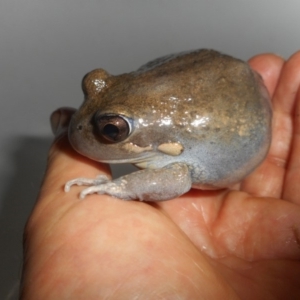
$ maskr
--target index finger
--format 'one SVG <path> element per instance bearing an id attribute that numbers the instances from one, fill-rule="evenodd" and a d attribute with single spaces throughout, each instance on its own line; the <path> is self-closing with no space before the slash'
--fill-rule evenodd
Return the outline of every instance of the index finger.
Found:
<path id="1" fill-rule="evenodd" d="M 280 137 L 276 134 L 278 121 L 278 115 L 273 113 L 272 143 L 271 144 L 270 150 L 264 162 L 251 174 L 242 182 L 241 189 L 255 196 L 268 196 L 277 198 L 281 196 L 284 176 L 284 169 L 278 164 L 278 160 L 276 158 L 276 146 Z M 260 73 L 269 92 L 271 100 L 273 99 L 278 83 L 280 80 L 281 72 L 284 65 L 284 60 L 279 56 L 272 54 L 262 54 L 254 57 L 249 60 L 249 63 L 253 69 Z"/>

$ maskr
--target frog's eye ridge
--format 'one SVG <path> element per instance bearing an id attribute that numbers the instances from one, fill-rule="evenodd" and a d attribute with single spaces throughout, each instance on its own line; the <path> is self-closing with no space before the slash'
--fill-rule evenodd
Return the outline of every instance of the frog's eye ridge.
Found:
<path id="1" fill-rule="evenodd" d="M 130 135 L 132 126 L 131 127 L 132 120 L 124 116 L 120 115 L 110 114 L 106 114 L 100 115 L 96 114 L 94 118 L 94 123 L 95 131 L 98 137 L 104 143 L 117 143 L 122 141 L 126 139 Z"/>

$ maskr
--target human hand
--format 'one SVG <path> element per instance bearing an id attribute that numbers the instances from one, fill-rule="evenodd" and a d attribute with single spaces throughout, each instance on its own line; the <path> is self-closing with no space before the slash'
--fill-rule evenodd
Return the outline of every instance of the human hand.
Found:
<path id="1" fill-rule="evenodd" d="M 68 180 L 78 177 L 94 177 L 100 173 L 109 174 L 108 166 L 87 159 L 74 152 L 64 134 L 57 139 L 50 151 L 47 173 L 36 205 L 26 227 L 25 236 L 22 299 L 185 299 L 300 299 L 300 105 L 300 52 L 286 61 L 272 54 L 259 55 L 250 60 L 250 64 L 262 75 L 272 98 L 274 114 L 272 145 L 265 161 L 255 172 L 231 190 L 210 191 L 192 190 L 180 198 L 165 202 L 147 203 L 135 201 L 122 201 L 106 195 L 89 195 L 83 201 L 78 198 L 80 187 L 74 188 L 68 193 L 64 193 L 63 186 Z"/>

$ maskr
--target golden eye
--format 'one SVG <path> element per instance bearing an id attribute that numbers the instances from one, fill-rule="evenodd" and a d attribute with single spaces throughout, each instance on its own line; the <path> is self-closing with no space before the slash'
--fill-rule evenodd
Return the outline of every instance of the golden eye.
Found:
<path id="1" fill-rule="evenodd" d="M 110 143 L 117 143 L 122 141 L 126 139 L 130 135 L 131 131 L 131 120 L 121 115 L 106 114 L 104 115 L 95 115 L 94 121 L 95 125 L 95 130 L 99 137 L 103 142 Z"/>

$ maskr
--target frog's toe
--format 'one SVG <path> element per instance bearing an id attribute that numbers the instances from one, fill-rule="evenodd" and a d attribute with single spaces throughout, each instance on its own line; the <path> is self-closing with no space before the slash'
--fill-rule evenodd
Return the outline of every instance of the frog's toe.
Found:
<path id="1" fill-rule="evenodd" d="M 85 177 L 77 178 L 69 181 L 65 184 L 64 191 L 69 193 L 71 186 L 75 185 L 82 186 L 80 185 L 92 186 L 96 186 L 103 183 L 108 182 L 110 179 L 105 175 L 99 175 L 95 178 L 97 179 L 83 178 Z"/>
<path id="2" fill-rule="evenodd" d="M 99 188 L 99 184 L 98 186 L 92 186 L 81 191 L 80 195 L 80 199 L 84 199 L 87 195 L 93 194 L 95 193 L 102 194 Z"/>
<path id="3" fill-rule="evenodd" d="M 80 198 L 83 199 L 87 196 L 87 195 L 96 193 L 99 194 L 107 194 L 116 197 L 125 199 L 127 198 L 125 194 L 126 194 L 124 190 L 123 191 L 123 187 L 113 182 L 109 181 L 107 181 L 107 182 L 92 186 L 85 189 L 80 193 Z"/>

